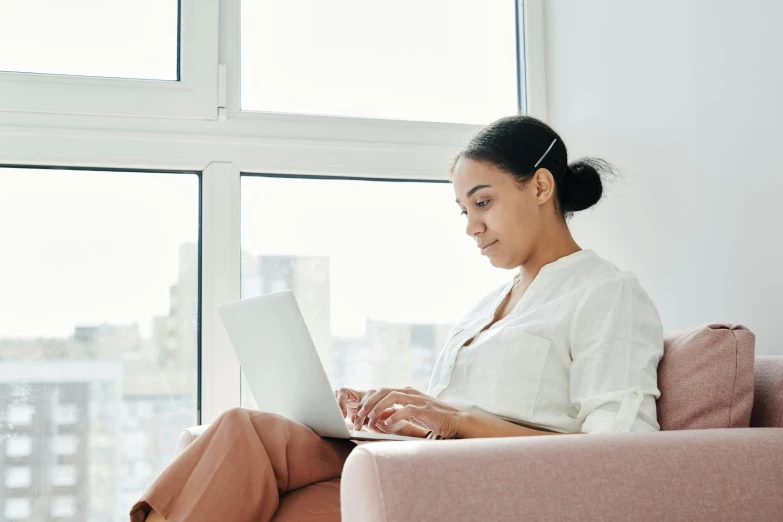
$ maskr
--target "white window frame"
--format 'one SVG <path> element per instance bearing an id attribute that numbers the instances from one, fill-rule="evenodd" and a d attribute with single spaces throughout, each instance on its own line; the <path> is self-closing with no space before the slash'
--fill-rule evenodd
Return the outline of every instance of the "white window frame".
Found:
<path id="1" fill-rule="evenodd" d="M 179 81 L 146 80 L 13 72 L 0 72 L 0 121 L 7 111 L 59 114 L 78 114 L 120 116 L 209 119 L 217 119 L 219 0 L 180 0 L 180 34 Z"/>
<path id="2" fill-rule="evenodd" d="M 163 107 L 165 96 L 150 95 L 148 108 L 138 102 L 150 93 L 134 92 L 129 83 L 118 81 L 137 101 L 123 111 L 108 106 L 112 95 L 106 94 L 101 107 L 113 117 L 97 116 L 98 110 L 72 110 L 102 89 L 90 81 L 53 79 L 39 86 L 55 101 L 47 109 L 25 107 L 10 111 L 0 104 L 0 165 L 13 165 L 197 171 L 202 172 L 201 241 L 201 423 L 209 423 L 222 412 L 240 404 L 240 368 L 215 309 L 217 304 L 240 297 L 240 172 L 430 180 L 446 178 L 446 166 L 457 150 L 482 126 L 477 125 L 250 112 L 240 111 L 240 0 L 220 0 L 219 41 L 212 49 L 203 49 L 203 81 L 211 67 L 215 75 L 215 95 L 208 110 L 200 106 L 209 96 L 178 107 Z M 518 25 L 524 28 L 524 39 L 519 39 L 521 100 L 527 114 L 546 119 L 544 31 L 544 0 L 518 0 Z M 193 37 L 200 23 L 206 23 L 216 0 L 183 0 L 183 34 Z M 186 5 L 195 10 L 194 25 L 189 29 Z M 107 93 L 113 90 L 113 81 L 104 85 Z M 0 77 L 0 89 L 10 85 Z"/>

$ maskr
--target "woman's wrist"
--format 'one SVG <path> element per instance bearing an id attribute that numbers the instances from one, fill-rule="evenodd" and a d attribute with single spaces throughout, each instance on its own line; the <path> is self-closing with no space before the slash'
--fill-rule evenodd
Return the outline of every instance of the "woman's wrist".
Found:
<path id="1" fill-rule="evenodd" d="M 455 434 L 453 438 L 471 438 L 471 428 L 473 420 L 472 414 L 469 410 L 461 409 L 456 413 L 455 420 Z"/>
<path id="2" fill-rule="evenodd" d="M 413 432 L 406 435 L 410 436 L 422 438 L 427 438 L 429 431 L 429 430 L 412 425 L 411 426 Z"/>

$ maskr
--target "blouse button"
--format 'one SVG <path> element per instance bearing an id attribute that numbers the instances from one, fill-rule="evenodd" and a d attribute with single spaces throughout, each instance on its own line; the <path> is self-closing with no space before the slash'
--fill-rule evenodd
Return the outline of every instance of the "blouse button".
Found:
<path id="1" fill-rule="evenodd" d="M 637 399 L 639 396 L 638 392 L 634 391 L 629 395 L 634 399 Z"/>
<path id="2" fill-rule="evenodd" d="M 451 363 L 450 362 L 447 366 L 447 370 L 448 368 L 449 370 L 453 368 L 453 364 Z"/>

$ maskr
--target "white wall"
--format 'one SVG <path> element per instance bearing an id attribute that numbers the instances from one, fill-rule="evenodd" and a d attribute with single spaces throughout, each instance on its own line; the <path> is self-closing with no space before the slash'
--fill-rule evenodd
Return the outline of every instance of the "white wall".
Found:
<path id="1" fill-rule="evenodd" d="M 783 168 L 779 154 L 783 137 L 783 33 L 778 25 L 783 18 L 783 3 L 776 0 L 659 0 L 654 2 L 610 0 L 548 0 L 545 7 L 548 122 L 560 133 L 569 147 L 570 159 L 587 154 L 606 158 L 625 171 L 622 180 L 611 187 L 598 207 L 575 217 L 571 226 L 578 244 L 635 273 L 658 306 L 666 331 L 693 324 L 716 321 L 744 324 L 757 334 L 757 353 L 783 354 L 783 304 L 783 241 L 780 229 L 783 194 Z"/>

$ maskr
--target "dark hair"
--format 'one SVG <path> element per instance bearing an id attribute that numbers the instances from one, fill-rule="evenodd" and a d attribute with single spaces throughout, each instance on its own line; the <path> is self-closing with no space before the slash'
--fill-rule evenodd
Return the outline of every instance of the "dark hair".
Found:
<path id="1" fill-rule="evenodd" d="M 490 163 L 514 176 L 519 183 L 527 183 L 538 168 L 546 168 L 553 174 L 556 187 L 556 205 L 564 219 L 568 220 L 574 213 L 591 207 L 598 203 L 603 193 L 602 175 L 616 175 L 617 171 L 606 161 L 596 158 L 582 158 L 570 164 L 567 160 L 567 150 L 563 141 L 555 131 L 542 121 L 529 116 L 515 115 L 497 120 L 479 131 L 453 160 L 449 169 L 449 180 L 453 175 L 453 171 L 458 159 L 462 157 Z M 540 160 L 538 167 L 533 166 Z"/>

